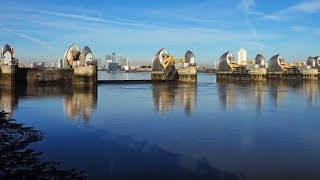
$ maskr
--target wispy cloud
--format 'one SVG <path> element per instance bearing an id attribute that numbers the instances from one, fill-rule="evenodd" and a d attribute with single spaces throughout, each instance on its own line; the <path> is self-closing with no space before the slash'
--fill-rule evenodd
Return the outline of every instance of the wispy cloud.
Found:
<path id="1" fill-rule="evenodd" d="M 251 7 L 255 4 L 255 0 L 241 0 L 239 6 L 245 10 L 247 13 L 249 11 Z"/>
<path id="2" fill-rule="evenodd" d="M 36 44 L 40 45 L 44 47 L 49 48 L 48 44 L 46 44 L 48 43 L 42 40 L 31 36 L 17 30 L 12 29 L 4 27 L 4 28 L 1 29 L 6 32 L 12 33 L 17 36 L 21 38 L 32 42 Z"/>
<path id="3" fill-rule="evenodd" d="M 310 35 L 320 35 L 320 27 L 311 27 L 296 25 L 297 26 L 292 26 L 291 29 L 293 32 L 300 33 L 306 33 L 306 32 Z"/>
<path id="4" fill-rule="evenodd" d="M 55 16 L 65 18 L 67 18 L 79 20 L 91 22 L 102 23 L 106 23 L 118 25 L 127 26 L 134 26 L 144 28 L 146 28 L 151 27 L 145 24 L 140 23 L 130 22 L 129 20 L 125 20 L 125 22 L 122 17 L 120 21 L 120 17 L 116 22 L 116 20 L 106 19 L 98 17 L 94 17 L 83 15 L 74 14 L 61 12 L 55 11 L 43 10 L 33 9 L 23 8 L 19 10 L 22 10 L 26 12 L 38 13 L 41 14 Z"/>
<path id="5" fill-rule="evenodd" d="M 245 20 L 244 20 L 246 24 L 249 28 L 251 31 L 254 38 L 257 39 L 257 31 L 256 29 L 253 25 L 251 21 L 250 16 L 251 7 L 254 6 L 255 2 L 255 0 L 241 0 L 239 6 L 244 12 L 245 14 Z"/>
<path id="6" fill-rule="evenodd" d="M 305 32 L 306 31 L 306 27 L 302 26 L 293 26 L 292 25 L 291 30 L 298 33 Z"/>
<path id="7" fill-rule="evenodd" d="M 306 1 L 296 4 L 285 9 L 284 9 L 282 13 L 289 12 L 297 12 L 312 13 L 316 13 L 320 11 L 320 0 L 308 0 L 310 1 Z"/>
<path id="8" fill-rule="evenodd" d="M 282 21 L 290 19 L 292 17 L 294 17 L 305 14 L 312 14 L 320 12 L 320 0 L 307 0 L 294 4 L 285 8 L 277 10 L 278 11 L 271 12 L 268 14 L 263 13 L 255 11 L 250 11 L 249 13 L 251 14 L 260 16 L 268 20 Z"/>
<path id="9" fill-rule="evenodd" d="M 264 18 L 265 19 L 269 20 L 280 21 L 284 20 L 284 18 L 276 14 L 266 14 L 252 10 L 251 10 L 247 12 L 250 13 L 248 14 L 259 16 Z"/>

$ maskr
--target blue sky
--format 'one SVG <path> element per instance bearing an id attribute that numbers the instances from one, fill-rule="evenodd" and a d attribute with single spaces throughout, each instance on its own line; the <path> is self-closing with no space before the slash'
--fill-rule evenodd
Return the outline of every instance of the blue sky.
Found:
<path id="1" fill-rule="evenodd" d="M 16 57 L 25 62 L 43 60 L 50 62 L 62 57 L 67 47 L 75 42 L 81 48 L 87 45 L 91 48 L 95 57 L 104 59 L 106 54 L 117 53 L 129 57 L 132 63 L 149 63 L 158 49 L 164 47 L 176 57 L 183 57 L 187 50 L 193 51 L 199 64 L 212 65 L 225 51 L 231 51 L 235 56 L 239 48 L 245 48 L 248 52 L 249 59 L 253 59 L 257 53 L 261 53 L 268 59 L 275 54 L 281 54 L 287 61 L 306 60 L 307 56 L 313 56 L 320 55 L 320 26 L 319 22 L 320 16 L 320 0 L 237 0 L 214 1 L 210 0 L 163 0 L 159 1 L 141 0 L 111 0 L 71 1 L 55 0 L 50 1 L 22 0 L 18 1 L 7 1 L 1 2 L 0 31 L 0 44 L 10 43 L 16 50 Z"/>

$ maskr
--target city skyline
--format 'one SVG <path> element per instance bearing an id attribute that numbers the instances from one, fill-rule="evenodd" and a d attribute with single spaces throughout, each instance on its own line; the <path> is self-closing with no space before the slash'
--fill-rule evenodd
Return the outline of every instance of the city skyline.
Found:
<path id="1" fill-rule="evenodd" d="M 183 57 L 187 50 L 194 52 L 198 64 L 213 65 L 225 51 L 231 51 L 234 55 L 243 47 L 248 53 L 248 59 L 252 59 L 259 53 L 265 56 L 268 61 L 274 54 L 280 54 L 289 61 L 301 60 L 306 61 L 308 56 L 318 56 L 320 52 L 317 48 L 318 42 L 314 40 L 320 37 L 320 26 L 316 24 L 320 10 L 320 0 L 314 0 L 274 1 L 274 3 L 257 0 L 230 0 L 226 2 L 199 1 L 195 2 L 190 0 L 184 1 L 177 0 L 173 2 L 166 0 L 159 2 L 150 2 L 143 0 L 133 2 L 123 0 L 117 1 L 111 0 L 102 2 L 98 1 L 81 1 L 64 3 L 60 0 L 45 2 L 32 0 L 27 2 L 18 0 L 16 1 L 6 1 L 2 3 L 2 12 L 0 30 L 0 42 L 2 47 L 6 42 L 16 49 L 16 57 L 23 62 L 32 60 L 39 61 L 54 62 L 62 57 L 65 50 L 70 44 L 75 43 L 83 47 L 87 45 L 92 49 L 94 58 L 104 58 L 106 54 L 114 52 L 128 57 L 132 63 L 136 64 L 150 62 L 157 51 L 163 47 L 176 57 Z"/>

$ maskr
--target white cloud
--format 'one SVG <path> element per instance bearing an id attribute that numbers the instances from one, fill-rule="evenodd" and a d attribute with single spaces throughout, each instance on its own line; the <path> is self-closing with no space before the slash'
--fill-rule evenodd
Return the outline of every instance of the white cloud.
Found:
<path id="1" fill-rule="evenodd" d="M 306 27 L 302 26 L 293 26 L 292 25 L 291 30 L 298 33 L 305 32 L 306 31 Z"/>

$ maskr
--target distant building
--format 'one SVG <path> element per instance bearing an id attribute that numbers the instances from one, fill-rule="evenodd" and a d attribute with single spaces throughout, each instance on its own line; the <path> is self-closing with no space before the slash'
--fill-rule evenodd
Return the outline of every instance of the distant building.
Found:
<path id="1" fill-rule="evenodd" d="M 116 63 L 110 62 L 112 63 L 108 63 L 107 68 L 109 71 L 118 71 L 119 70 L 119 66 L 118 63 Z"/>
<path id="2" fill-rule="evenodd" d="M 113 63 L 117 63 L 117 56 L 114 52 L 112 55 L 112 61 Z"/>
<path id="3" fill-rule="evenodd" d="M 123 70 L 125 66 L 128 66 L 128 59 L 122 56 L 119 56 L 118 60 L 118 64 L 119 64 L 121 70 Z"/>
<path id="4" fill-rule="evenodd" d="M 112 56 L 110 55 L 106 55 L 106 61 L 109 61 L 109 59 L 112 63 Z"/>
<path id="5" fill-rule="evenodd" d="M 245 49 L 240 49 L 238 52 L 238 64 L 241 65 L 243 64 L 244 66 L 246 64 L 247 58 L 247 53 Z"/>
<path id="6" fill-rule="evenodd" d="M 31 62 L 30 64 L 30 68 L 45 68 L 45 62 Z"/>
<path id="7" fill-rule="evenodd" d="M 98 69 L 102 68 L 102 62 L 100 58 L 99 57 L 97 61 L 98 65 Z"/>
<path id="8" fill-rule="evenodd" d="M 57 68 L 63 68 L 63 63 L 62 59 L 58 59 L 57 62 Z"/>

